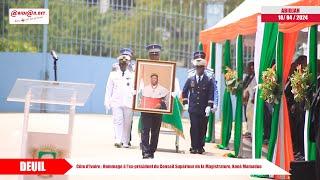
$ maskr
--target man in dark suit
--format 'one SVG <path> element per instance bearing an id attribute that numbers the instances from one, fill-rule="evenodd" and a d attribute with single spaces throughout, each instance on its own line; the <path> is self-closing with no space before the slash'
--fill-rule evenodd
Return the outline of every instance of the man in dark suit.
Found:
<path id="1" fill-rule="evenodd" d="M 291 80 L 290 82 L 289 78 L 285 86 L 284 92 L 287 100 L 287 104 L 289 112 L 290 127 L 291 131 L 291 135 L 293 147 L 294 159 L 297 161 L 304 161 L 305 157 L 304 152 L 304 134 L 305 112 L 305 103 L 303 102 L 297 102 L 294 100 L 294 96 L 292 92 Z M 307 57 L 303 55 L 300 55 L 291 66 L 290 68 L 289 77 L 292 75 L 300 64 L 303 68 L 307 66 Z"/>
<path id="2" fill-rule="evenodd" d="M 182 94 L 184 109 L 188 110 L 190 118 L 191 126 L 190 128 L 191 144 L 190 152 L 193 154 L 201 154 L 206 151 L 204 149 L 205 141 L 205 136 L 207 129 L 208 117 L 211 110 L 213 106 L 214 101 L 214 97 L 213 95 L 214 91 L 213 86 L 213 82 L 212 78 L 207 76 L 204 72 L 206 63 L 205 59 L 205 52 L 194 52 L 194 58 L 193 63 L 196 68 L 196 75 L 192 76 L 193 77 L 188 78 L 184 86 Z"/>
<path id="3" fill-rule="evenodd" d="M 141 146 L 143 159 L 152 159 L 154 158 L 154 154 L 157 148 L 159 135 L 162 119 L 162 114 L 150 113 L 141 112 L 141 117 L 142 128 L 141 133 Z M 150 60 L 160 60 L 160 56 L 161 46 L 157 44 L 152 44 L 147 46 L 146 47 L 147 52 L 148 50 Z M 151 132 L 151 136 L 150 138 L 150 134 Z"/>
<path id="4" fill-rule="evenodd" d="M 316 143 L 316 162 L 315 167 L 317 180 L 320 180 L 320 76 L 318 76 L 318 86 L 317 91 L 313 99 L 310 112 L 312 119 L 311 118 L 310 131 L 310 139 L 311 141 Z"/>

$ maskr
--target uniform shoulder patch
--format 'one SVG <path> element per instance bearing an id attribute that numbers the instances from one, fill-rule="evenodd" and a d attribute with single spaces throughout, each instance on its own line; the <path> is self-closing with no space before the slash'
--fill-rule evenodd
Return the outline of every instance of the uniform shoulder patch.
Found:
<path id="1" fill-rule="evenodd" d="M 194 68 L 190 69 L 187 71 L 188 76 L 187 77 L 189 78 L 193 76 L 195 76 L 196 72 Z"/>
<path id="2" fill-rule="evenodd" d="M 205 70 L 205 74 L 210 78 L 215 78 L 215 74 L 213 69 L 209 68 L 206 68 Z"/>

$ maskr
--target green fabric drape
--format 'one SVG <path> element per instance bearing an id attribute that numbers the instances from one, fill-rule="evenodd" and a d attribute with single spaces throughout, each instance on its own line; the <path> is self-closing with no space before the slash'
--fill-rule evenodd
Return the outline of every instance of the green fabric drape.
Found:
<path id="1" fill-rule="evenodd" d="M 313 88 L 313 92 L 315 92 L 317 85 L 317 29 L 318 25 L 314 25 L 310 27 L 309 44 L 309 70 L 311 74 L 312 80 L 312 84 L 316 85 Z M 315 143 L 310 142 L 308 137 L 308 160 L 315 160 L 316 156 L 316 148 Z M 311 118 L 309 113 L 308 121 L 309 121 L 308 125 L 310 126 Z M 309 126 L 308 129 L 310 128 Z M 308 133 L 309 135 L 309 130 Z"/>
<path id="2" fill-rule="evenodd" d="M 173 113 L 171 114 L 164 114 L 162 117 L 162 122 L 161 126 L 167 128 L 171 129 L 176 132 L 177 135 L 183 138 L 184 138 L 183 127 L 181 119 L 181 114 L 183 110 L 183 107 L 181 103 L 180 102 L 178 97 L 175 97 L 173 100 Z M 138 130 L 140 134 L 142 127 L 141 119 L 141 116 L 140 116 L 138 126 Z"/>
<path id="3" fill-rule="evenodd" d="M 199 51 L 203 51 L 203 46 L 202 42 L 199 42 L 198 45 L 198 49 Z"/>
<path id="4" fill-rule="evenodd" d="M 212 140 L 212 135 L 214 128 L 215 124 L 214 113 L 210 112 L 209 118 L 208 121 L 208 126 L 207 135 L 205 139 L 206 142 L 210 142 L 215 140 L 213 138 Z M 211 42 L 210 51 L 210 68 L 214 70 L 215 68 L 215 55 L 216 57 L 215 48 L 215 43 L 213 42 Z"/>
<path id="5" fill-rule="evenodd" d="M 278 135 L 279 111 L 280 112 L 281 99 L 279 99 L 279 103 L 274 105 L 274 110 L 272 115 L 271 130 L 268 149 L 267 159 L 272 162 L 274 154 L 275 146 Z M 276 73 L 278 84 L 281 86 L 282 82 L 283 64 L 283 33 L 279 31 L 278 35 L 276 51 Z M 278 88 L 282 89 L 282 87 L 280 87 Z"/>
<path id="6" fill-rule="evenodd" d="M 183 129 L 181 118 L 182 110 L 183 112 L 183 107 L 178 97 L 175 97 L 173 100 L 173 113 L 171 114 L 164 114 L 162 117 L 162 127 L 167 127 L 165 128 L 173 129 L 176 133 L 178 135 L 184 138 Z"/>
<path id="7" fill-rule="evenodd" d="M 239 88 L 236 94 L 236 107 L 235 122 L 234 141 L 234 149 L 236 158 L 238 156 L 241 142 L 242 132 L 242 128 L 243 108 L 243 101 L 242 103 L 243 97 L 242 99 L 243 92 L 243 88 L 241 87 Z M 243 78 L 243 40 L 242 35 L 239 35 L 237 39 L 237 50 L 236 48 L 237 54 L 237 75 L 239 80 L 242 80 Z"/>
<path id="8" fill-rule="evenodd" d="M 262 72 L 266 70 L 267 68 L 271 67 L 275 52 L 277 38 L 278 30 L 278 24 L 276 23 L 265 23 L 263 39 L 261 52 L 259 69 L 258 84 L 262 84 Z M 261 158 L 262 152 L 263 133 L 264 113 L 264 101 L 261 97 L 261 91 L 262 90 L 258 89 L 256 107 L 256 111 L 255 130 L 255 158 Z"/>
<path id="9" fill-rule="evenodd" d="M 233 118 L 232 111 L 232 105 L 230 92 L 225 88 L 223 100 L 223 105 L 222 110 L 223 114 L 222 115 L 221 142 L 218 146 L 219 149 L 227 149 L 231 135 L 232 123 Z M 224 75 L 226 72 L 226 66 L 231 67 L 230 56 L 230 40 L 226 40 L 224 47 L 224 62 L 223 69 Z"/>

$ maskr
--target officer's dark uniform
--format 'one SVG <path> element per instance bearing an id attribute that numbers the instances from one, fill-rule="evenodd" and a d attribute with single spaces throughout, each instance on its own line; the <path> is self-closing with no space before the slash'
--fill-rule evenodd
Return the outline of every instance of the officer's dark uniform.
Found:
<path id="1" fill-rule="evenodd" d="M 141 121 L 142 125 L 141 134 L 141 144 L 142 154 L 143 158 L 154 158 L 154 154 L 157 148 L 158 141 L 159 135 L 162 119 L 162 114 L 150 113 L 146 113 L 142 112 L 141 115 Z M 147 51 L 150 53 L 159 53 L 161 49 L 161 46 L 156 44 L 151 44 L 146 47 Z M 151 138 L 150 135 L 150 131 L 151 133 Z"/>
<path id="2" fill-rule="evenodd" d="M 160 128 L 161 126 L 162 118 L 162 114 L 148 113 L 141 113 L 142 130 L 141 133 L 142 153 L 143 157 L 149 157 L 153 158 L 153 156 L 157 148 L 158 141 Z M 150 135 L 150 131 L 151 133 L 151 138 Z"/>
<path id="3" fill-rule="evenodd" d="M 294 159 L 297 160 L 303 160 L 305 159 L 304 150 L 304 135 L 305 113 L 305 103 L 303 102 L 299 102 L 299 103 L 294 100 L 294 96 L 292 92 L 292 88 L 291 81 L 288 80 L 288 81 L 285 86 L 284 92 L 287 100 L 287 105 L 290 113 L 289 114 L 290 125 L 292 142 L 293 147 Z M 297 60 L 291 65 L 289 77 L 296 69 L 298 65 L 302 65 L 304 67 L 307 63 L 307 57 L 305 56 L 299 56 Z"/>
<path id="4" fill-rule="evenodd" d="M 311 118 L 310 131 L 310 140 L 316 144 L 316 166 L 315 168 L 316 172 L 316 176 L 317 180 L 320 180 L 320 138 L 320 76 L 318 76 L 318 86 L 316 95 L 314 96 L 310 111 L 312 119 Z"/>
<path id="5" fill-rule="evenodd" d="M 182 94 L 183 104 L 189 104 L 188 112 L 190 117 L 191 125 L 190 129 L 191 143 L 191 147 L 193 150 L 204 152 L 203 148 L 205 144 L 205 137 L 207 129 L 208 117 L 206 117 L 205 110 L 207 106 L 213 107 L 213 98 L 214 100 L 213 91 L 214 93 L 213 84 L 213 80 L 204 73 L 201 82 L 197 82 L 196 75 L 188 78 L 184 86 Z M 205 54 L 201 51 L 200 57 L 204 59 Z M 196 51 L 194 59 L 199 58 Z"/>

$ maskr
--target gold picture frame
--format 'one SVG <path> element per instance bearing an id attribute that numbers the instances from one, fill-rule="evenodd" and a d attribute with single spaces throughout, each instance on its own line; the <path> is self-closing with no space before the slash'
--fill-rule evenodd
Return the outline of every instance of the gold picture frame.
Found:
<path id="1" fill-rule="evenodd" d="M 133 98 L 133 110 L 136 111 L 152 113 L 163 114 L 172 114 L 173 108 L 173 103 L 172 92 L 174 91 L 176 67 L 176 63 L 169 61 L 158 61 L 143 59 L 137 59 L 136 66 L 134 86 L 136 93 Z"/>

